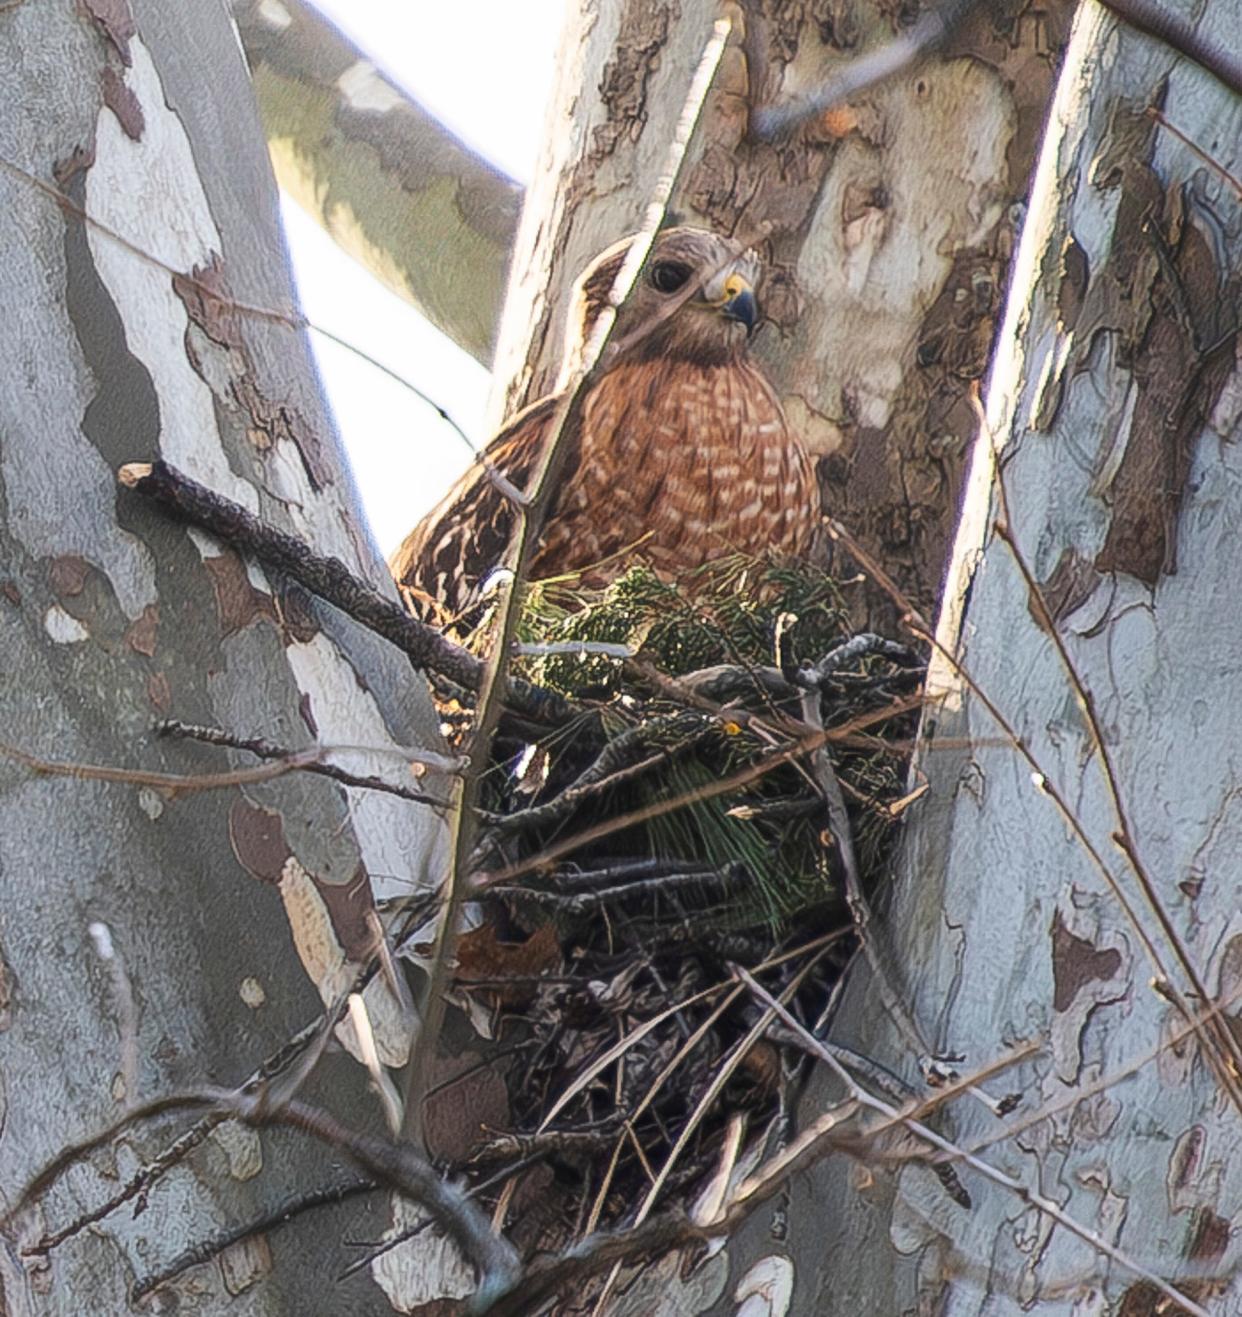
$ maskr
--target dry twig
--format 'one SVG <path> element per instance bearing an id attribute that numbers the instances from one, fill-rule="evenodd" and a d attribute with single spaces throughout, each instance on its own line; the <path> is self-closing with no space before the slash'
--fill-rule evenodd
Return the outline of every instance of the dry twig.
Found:
<path id="1" fill-rule="evenodd" d="M 627 251 L 604 308 L 595 321 L 577 369 L 551 417 L 524 505 L 517 509 L 516 526 L 510 549 L 513 575 L 497 609 L 493 652 L 480 680 L 472 744 L 476 763 L 484 765 L 498 721 L 518 617 L 518 603 L 544 518 L 555 493 L 555 483 L 568 438 L 575 427 L 584 394 L 595 378 L 618 312 L 638 276 L 663 217 L 690 140 L 730 32 L 731 22 L 723 18 L 714 25 L 688 92 L 663 171 L 641 227 Z M 469 774 L 459 793 L 460 806 L 452 822 L 452 857 L 442 886 L 441 909 L 406 1096 L 406 1133 L 417 1131 L 426 1075 L 430 1073 L 429 1050 L 437 1041 L 443 1014 L 449 964 L 458 931 L 458 915 L 464 896 L 464 878 L 476 838 L 480 772 Z"/>
<path id="2" fill-rule="evenodd" d="M 918 1138 L 942 1151 L 958 1157 L 981 1175 L 1018 1196 L 1023 1202 L 1047 1215 L 1094 1249 L 1150 1284 L 1194 1317 L 1209 1317 L 1205 1310 L 1175 1287 L 1118 1248 L 1098 1233 L 1082 1225 L 1047 1197 L 948 1141 L 924 1124 L 863 1090 L 833 1055 L 776 999 L 764 989 L 744 970 L 737 968 L 736 973 L 760 1003 L 779 1017 L 789 1028 L 801 1033 L 808 1048 L 813 1048 L 846 1086 L 852 1100 L 860 1106 L 880 1113 L 889 1121 L 900 1123 Z"/>
<path id="3" fill-rule="evenodd" d="M 203 528 L 283 572 L 310 591 L 404 651 L 418 667 L 443 675 L 467 690 L 479 690 L 485 665 L 475 655 L 448 640 L 438 630 L 412 617 L 398 603 L 375 590 L 335 557 L 327 558 L 313 552 L 301 539 L 264 523 L 245 508 L 193 480 L 161 460 L 154 463 L 128 463 L 119 468 L 117 478 L 123 486 L 157 502 L 182 519 Z M 539 722 L 562 721 L 569 713 L 564 701 L 550 692 L 540 692 L 519 681 L 513 681 L 505 696 L 512 709 Z"/>

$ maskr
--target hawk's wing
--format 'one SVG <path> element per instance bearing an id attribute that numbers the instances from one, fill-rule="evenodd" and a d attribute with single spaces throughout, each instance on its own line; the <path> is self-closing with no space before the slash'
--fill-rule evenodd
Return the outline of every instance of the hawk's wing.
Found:
<path id="1" fill-rule="evenodd" d="M 503 562 L 515 526 L 515 510 L 510 500 L 497 488 L 480 460 L 473 463 L 438 504 L 406 538 L 391 558 L 389 566 L 407 604 L 418 615 L 443 625 L 458 617 L 477 601 L 479 584 Z M 533 474 L 559 395 L 549 395 L 521 411 L 491 440 L 484 453 L 484 459 L 519 490 L 525 491 Z"/>

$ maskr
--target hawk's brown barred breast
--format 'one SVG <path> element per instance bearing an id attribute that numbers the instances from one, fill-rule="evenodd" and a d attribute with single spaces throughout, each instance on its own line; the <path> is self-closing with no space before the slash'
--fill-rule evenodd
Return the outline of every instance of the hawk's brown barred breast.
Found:
<path id="1" fill-rule="evenodd" d="M 562 475 L 532 565 L 532 580 L 584 570 L 595 580 L 608 579 L 638 556 L 673 579 L 727 552 L 807 554 L 818 523 L 819 496 L 807 451 L 789 428 L 777 396 L 761 370 L 746 358 L 747 340 L 756 320 L 756 260 L 728 239 L 700 230 L 679 227 L 659 235 L 640 280 L 617 319 L 611 341 L 623 350 L 583 397 L 577 430 L 569 435 Z M 514 518 L 513 508 L 477 463 L 400 546 L 392 561 L 394 575 L 414 608 L 427 614 L 429 597 L 451 616 L 470 606 L 480 581 L 504 562 Z M 528 484 L 557 401 L 555 394 L 518 413 L 487 448 L 487 459 L 520 489 Z M 581 279 L 577 320 L 566 353 L 574 352 L 607 299 L 628 240 L 598 257 Z M 693 280 L 702 286 L 663 320 L 659 315 Z"/>

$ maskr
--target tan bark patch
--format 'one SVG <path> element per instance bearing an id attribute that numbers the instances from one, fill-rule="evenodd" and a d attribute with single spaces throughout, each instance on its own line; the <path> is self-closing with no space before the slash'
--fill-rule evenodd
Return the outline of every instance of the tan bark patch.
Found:
<path id="1" fill-rule="evenodd" d="M 1110 980 L 1121 966 L 1121 956 L 1115 948 L 1100 950 L 1084 939 L 1073 935 L 1063 922 L 1060 911 L 1055 911 L 1052 925 L 1052 955 L 1054 986 L 1054 1010 L 1061 1012 L 1068 1010 L 1081 991 L 1092 982 Z"/>
<path id="2" fill-rule="evenodd" d="M 138 98 L 114 69 L 106 65 L 101 74 L 101 87 L 104 104 L 114 113 L 123 130 L 130 139 L 136 141 L 141 140 L 145 125 L 145 118 Z"/>
<path id="3" fill-rule="evenodd" d="M 118 53 L 126 67 L 132 63 L 129 44 L 137 29 L 128 0 L 83 0 L 83 7 Z"/>
<path id="4" fill-rule="evenodd" d="M 222 636 L 226 637 L 242 630 L 258 619 L 266 618 L 274 622 L 278 621 L 274 604 L 269 595 L 258 590 L 252 584 L 242 561 L 236 553 L 227 550 L 218 555 L 205 558 L 203 562 L 212 584 Z"/>
<path id="5" fill-rule="evenodd" d="M 142 614 L 129 625 L 124 634 L 124 641 L 133 651 L 146 657 L 152 657 L 156 651 L 159 620 L 159 605 L 149 604 L 144 607 Z"/>
<path id="6" fill-rule="evenodd" d="M 290 853 L 279 814 L 255 805 L 239 796 L 232 805 L 229 816 L 229 836 L 233 852 L 239 864 L 251 875 L 265 882 L 278 883 L 285 863 Z"/>

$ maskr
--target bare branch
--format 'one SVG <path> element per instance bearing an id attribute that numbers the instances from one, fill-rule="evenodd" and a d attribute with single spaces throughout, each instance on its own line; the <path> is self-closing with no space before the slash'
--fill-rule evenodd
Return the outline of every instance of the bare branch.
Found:
<path id="1" fill-rule="evenodd" d="M 164 462 L 124 464 L 116 474 L 121 485 L 156 501 L 181 518 L 203 528 L 279 570 L 405 652 L 417 666 L 441 674 L 470 691 L 480 690 L 484 665 L 475 655 L 447 640 L 439 631 L 410 616 L 399 604 L 379 593 L 335 558 L 319 556 L 295 536 L 269 526 L 240 505 L 204 487 Z M 567 715 L 566 701 L 550 692 L 542 692 L 516 679 L 508 684 L 506 699 L 513 708 L 540 721 L 559 721 Z"/>
<path id="2" fill-rule="evenodd" d="M 1118 903 L 1149 959 L 1160 975 L 1159 984 L 1172 987 L 1158 949 L 1118 878 L 1088 835 L 1084 826 L 1057 785 L 1045 772 L 1037 757 L 1004 714 L 955 655 L 942 643 L 888 575 L 839 523 L 831 522 L 830 532 L 905 612 L 903 621 L 912 632 L 935 650 L 965 684 L 1002 731 L 1009 743 L 1029 766 L 1035 788 L 1048 798 Z M 1232 1102 L 1242 1110 L 1242 1090 L 1228 1066 L 1215 1065 L 1213 1069 Z M 1179 993 L 1173 998 L 1184 1018 L 1192 1018 L 1189 1008 Z M 1208 1046 L 1208 1057 L 1217 1057 L 1217 1048 Z"/>
<path id="3" fill-rule="evenodd" d="M 852 59 L 817 90 L 781 106 L 760 107 L 752 115 L 752 130 L 761 138 L 770 139 L 788 132 L 806 119 L 817 115 L 912 66 L 938 48 L 978 4 L 978 0 L 947 0 L 940 7 L 924 11 L 907 32 L 877 49 Z"/>
<path id="4" fill-rule="evenodd" d="M 762 140 L 784 135 L 803 122 L 910 68 L 942 46 L 978 5 L 978 0 L 947 0 L 938 8 L 924 11 L 908 31 L 883 46 L 852 59 L 816 90 L 782 105 L 759 107 L 751 116 L 752 131 Z M 1199 65 L 1233 92 L 1242 96 L 1242 62 L 1234 51 L 1203 36 L 1179 14 L 1151 0 L 1100 0 L 1101 4 L 1131 26 L 1155 38 Z"/>
<path id="5" fill-rule="evenodd" d="M 240 1225 L 223 1230 L 184 1250 L 158 1271 L 141 1278 L 133 1284 L 132 1297 L 136 1303 L 190 1268 L 210 1261 L 226 1250 L 253 1236 L 275 1232 L 307 1213 L 318 1209 L 334 1207 L 355 1197 L 374 1192 L 381 1187 L 376 1179 L 362 1179 L 330 1186 L 306 1193 L 294 1194 L 260 1217 Z"/>
<path id="6" fill-rule="evenodd" d="M 143 1209 L 147 1192 L 164 1174 L 202 1144 L 215 1128 L 229 1118 L 227 1114 L 216 1111 L 207 1113 L 159 1154 L 143 1166 L 123 1185 L 97 1206 L 78 1213 L 70 1222 L 24 1249 L 28 1255 L 44 1255 L 127 1202 L 136 1199 L 135 1215 Z M 262 1062 L 241 1085 L 241 1091 L 251 1091 L 273 1079 L 283 1078 L 281 1091 L 291 1096 L 296 1091 L 324 1049 L 333 1030 L 344 1014 L 349 993 L 362 990 L 373 974 L 370 966 L 360 969 L 349 989 L 340 995 L 332 1007 L 302 1029 Z"/>
<path id="7" fill-rule="evenodd" d="M 364 1170 L 426 1208 L 479 1271 L 475 1303 L 485 1305 L 492 1294 L 505 1291 L 522 1272 L 517 1255 L 508 1241 L 492 1232 L 489 1218 L 473 1203 L 465 1191 L 449 1183 L 429 1162 L 416 1155 L 407 1144 L 351 1131 L 326 1112 L 300 1102 L 292 1102 L 278 1112 L 257 1111 L 249 1117 L 244 1109 L 234 1114 L 263 1123 L 279 1123 L 304 1132 L 348 1154 Z"/>
<path id="8" fill-rule="evenodd" d="M 1004 544 L 1023 581 L 1035 621 L 1053 645 L 1077 703 L 1099 763 L 1116 826 L 1113 840 L 1127 861 L 1144 898 L 1199 1001 L 1210 1001 L 1210 992 L 1158 894 L 1157 886 L 1143 864 L 1131 827 L 1113 758 L 1099 721 L 1092 692 L 1085 685 L 1071 657 L 1042 590 L 1010 528 L 1011 518 L 1003 461 L 977 394 L 975 400 L 981 431 L 991 447 L 998 511 L 992 526 L 997 538 Z M 1223 1088 L 1242 1111 L 1242 1048 L 1232 1029 L 1215 1018 L 1201 1037 L 1207 1057 L 1215 1058 L 1214 1069 Z M 1175 1003 L 1184 1019 L 1193 1020 L 1193 1010 L 1174 986 L 1153 939 L 1142 929 L 1139 934 L 1155 969 L 1172 991 Z"/>
<path id="9" fill-rule="evenodd" d="M 717 21 L 693 78 L 662 173 L 640 229 L 621 264 L 604 310 L 596 319 L 576 373 L 556 405 L 527 492 L 528 504 L 517 509 L 515 533 L 509 551 L 514 573 L 497 609 L 494 648 L 480 683 L 471 756 L 479 767 L 485 764 L 499 717 L 517 623 L 521 590 L 535 552 L 542 523 L 556 491 L 556 481 L 568 439 L 576 425 L 584 394 L 592 383 L 616 319 L 617 310 L 631 290 L 660 225 L 693 132 L 731 30 L 729 19 Z M 452 858 L 441 892 L 441 912 L 406 1095 L 406 1128 L 409 1133 L 417 1132 L 424 1084 L 432 1069 L 427 1049 L 435 1045 L 443 1018 L 448 966 L 457 936 L 458 913 L 464 897 L 464 876 L 475 844 L 481 773 L 477 769 L 463 784 L 460 807 L 453 821 Z"/>
<path id="10" fill-rule="evenodd" d="M 0 1226 L 8 1226 L 28 1203 L 42 1195 L 70 1169 L 133 1125 L 169 1112 L 200 1108 L 215 1108 L 233 1098 L 233 1091 L 214 1087 L 205 1088 L 167 1095 L 128 1109 L 118 1119 L 95 1134 L 66 1144 L 20 1191 L 9 1208 L 0 1215 Z M 23 1250 L 28 1254 L 46 1253 L 57 1241 L 43 1240 Z"/>
<path id="11" fill-rule="evenodd" d="M 261 759 L 283 761 L 289 759 L 295 752 L 264 739 L 237 736 L 222 729 L 185 723 L 176 719 L 163 719 L 155 725 L 156 735 L 196 740 L 208 744 L 247 751 Z M 346 785 L 391 794 L 410 801 L 438 808 L 449 808 L 449 802 L 377 777 L 353 774 L 333 764 L 315 762 L 302 765 L 304 771 L 324 776 Z M 407 762 L 419 767 L 431 767 L 443 772 L 458 773 L 464 768 L 460 760 L 420 750 L 407 757 Z"/>
<path id="12" fill-rule="evenodd" d="M 465 445 L 474 453 L 475 446 L 465 431 L 435 399 L 404 376 L 355 345 L 305 316 L 298 310 L 259 306 L 224 296 L 220 287 L 174 267 L 90 214 L 64 192 L 10 161 L 0 156 L 0 171 L 31 187 L 53 201 L 64 213 L 82 221 L 90 229 L 146 264 L 162 270 L 188 289 L 192 289 L 215 305 L 237 315 L 287 327 L 292 330 L 313 332 L 331 341 L 396 382 L 428 406 L 453 429 Z"/>
<path id="13" fill-rule="evenodd" d="M 38 774 L 150 787 L 174 795 L 184 793 L 215 790 L 269 781 L 306 767 L 315 762 L 320 753 L 318 748 L 296 753 L 285 759 L 247 769 L 241 769 L 223 773 L 187 775 L 46 759 L 0 742 L 0 756 L 23 765 Z"/>
<path id="14" fill-rule="evenodd" d="M 509 1243 L 491 1232 L 489 1220 L 463 1191 L 448 1183 L 431 1164 L 415 1154 L 408 1146 L 350 1130 L 325 1111 L 294 1100 L 277 1107 L 267 1102 L 265 1090 L 227 1090 L 206 1087 L 166 1096 L 136 1108 L 93 1136 L 67 1146 L 21 1190 L 14 1204 L 0 1219 L 7 1224 L 34 1198 L 42 1194 L 72 1166 L 134 1124 L 171 1111 L 207 1107 L 213 1117 L 239 1119 L 253 1125 L 283 1125 L 305 1133 L 347 1154 L 371 1175 L 427 1209 L 478 1270 L 477 1300 L 483 1304 L 492 1293 L 505 1291 L 521 1272 L 517 1256 Z"/>
<path id="15" fill-rule="evenodd" d="M 852 719 L 840 726 L 819 732 L 812 731 L 737 772 L 709 784 L 686 791 L 671 799 L 656 802 L 603 821 L 545 849 L 538 854 L 494 872 L 480 872 L 473 877 L 476 890 L 510 881 L 544 867 L 594 841 L 651 819 L 671 813 L 695 803 L 724 795 L 761 778 L 783 765 L 796 761 L 825 743 L 849 740 L 858 731 L 901 715 L 921 706 L 922 696 L 897 701 Z"/>
<path id="16" fill-rule="evenodd" d="M 860 1105 L 881 1113 L 889 1120 L 899 1122 L 919 1138 L 944 1152 L 951 1152 L 983 1176 L 1018 1196 L 1022 1201 L 1044 1213 L 1105 1256 L 1152 1285 L 1194 1317 L 1210 1317 L 1204 1309 L 1170 1284 L 1094 1231 L 1082 1225 L 1042 1194 L 953 1144 L 922 1123 L 862 1089 L 833 1055 L 782 1004 L 763 988 L 743 968 L 735 967 L 736 976 L 746 984 L 754 996 L 790 1028 L 802 1035 L 808 1048 L 813 1048 L 845 1084 L 852 1098 Z"/>

